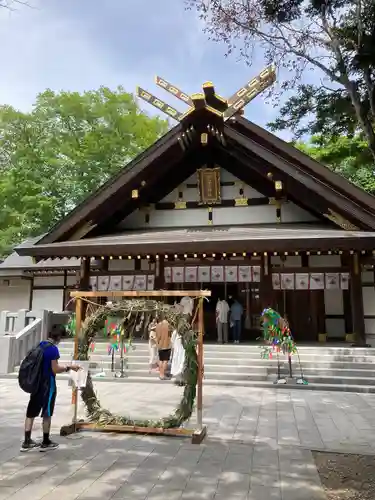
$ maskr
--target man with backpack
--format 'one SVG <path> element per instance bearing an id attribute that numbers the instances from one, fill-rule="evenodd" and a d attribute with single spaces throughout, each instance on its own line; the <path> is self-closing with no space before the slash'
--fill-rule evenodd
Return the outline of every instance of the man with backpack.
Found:
<path id="1" fill-rule="evenodd" d="M 67 366 L 62 366 L 58 364 L 59 355 L 58 345 L 65 332 L 65 327 L 61 325 L 54 325 L 50 331 L 48 340 L 40 342 L 40 344 L 29 352 L 21 364 L 19 375 L 19 385 L 26 392 L 30 393 L 30 399 L 26 413 L 24 441 L 21 446 L 21 452 L 26 452 L 40 447 L 40 451 L 46 451 L 57 448 L 58 444 L 52 441 L 50 437 L 51 418 L 53 414 L 56 397 L 56 374 L 67 372 L 71 370 L 77 371 L 81 368 L 75 365 Z M 39 444 L 32 440 L 31 436 L 34 420 L 40 414 L 43 419 L 43 442 Z"/>

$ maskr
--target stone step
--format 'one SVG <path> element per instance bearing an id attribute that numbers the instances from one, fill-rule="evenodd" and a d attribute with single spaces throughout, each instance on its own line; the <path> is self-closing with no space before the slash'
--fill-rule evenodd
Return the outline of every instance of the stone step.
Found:
<path id="1" fill-rule="evenodd" d="M 235 387 L 267 388 L 280 390 L 287 389 L 330 391 L 340 391 L 360 393 L 375 393 L 375 385 L 339 384 L 326 384 L 311 382 L 307 385 L 302 385 L 296 384 L 294 380 L 282 385 L 276 385 L 272 380 L 261 380 L 257 381 L 251 380 L 226 380 L 210 379 L 204 378 L 204 384 L 212 386 Z M 134 377 L 116 378 L 113 376 L 108 376 L 101 378 L 94 378 L 95 383 L 99 382 L 102 383 L 108 382 L 125 383 L 137 383 L 156 384 L 160 383 L 165 384 L 174 384 L 174 380 L 168 381 L 160 381 L 158 377 L 150 377 L 146 376 L 140 377 Z M 17 373 L 0 375 L 0 379 L 17 379 Z M 61 381 L 70 379 L 68 375 L 58 375 Z"/>

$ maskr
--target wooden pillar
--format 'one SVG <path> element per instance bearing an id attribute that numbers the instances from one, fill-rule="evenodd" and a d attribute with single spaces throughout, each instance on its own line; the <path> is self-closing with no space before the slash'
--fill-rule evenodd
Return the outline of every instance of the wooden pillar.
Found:
<path id="1" fill-rule="evenodd" d="M 268 255 L 262 255 L 261 270 L 260 295 L 260 300 L 261 308 L 264 309 L 268 307 L 273 307 L 274 303 L 274 296 L 272 282 L 272 278 L 271 257 Z"/>
<path id="2" fill-rule="evenodd" d="M 165 283 L 164 272 L 165 264 L 164 255 L 161 255 L 157 261 L 156 262 L 156 266 L 158 266 L 158 274 L 155 278 L 155 289 L 158 290 L 163 290 L 165 287 Z"/>
<path id="3" fill-rule="evenodd" d="M 358 346 L 366 346 L 364 314 L 361 271 L 358 253 L 354 253 L 353 255 L 350 255 L 350 292 L 352 311 L 353 332 L 355 337 L 355 344 Z"/>

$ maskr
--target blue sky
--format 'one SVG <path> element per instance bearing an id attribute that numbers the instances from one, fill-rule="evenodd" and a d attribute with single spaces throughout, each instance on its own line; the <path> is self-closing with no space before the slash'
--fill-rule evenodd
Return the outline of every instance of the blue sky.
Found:
<path id="1" fill-rule="evenodd" d="M 264 67 L 261 54 L 251 67 L 225 56 L 225 46 L 208 41 L 202 30 L 202 25 L 196 14 L 185 10 L 183 0 L 28 0 L 30 7 L 17 6 L 15 11 L 0 10 L 0 36 L 1 58 L 0 103 L 9 104 L 23 110 L 30 109 L 36 94 L 47 88 L 80 91 L 97 88 L 102 85 L 113 87 L 123 85 L 127 91 L 133 92 L 138 84 L 179 108 L 185 106 L 154 85 L 154 77 L 157 73 L 189 93 L 199 92 L 204 81 L 213 81 L 219 94 L 228 97 Z M 246 117 L 262 126 L 275 117 L 277 112 L 264 96 L 258 96 L 246 109 Z M 152 113 L 149 105 L 141 103 L 142 107 Z M 281 137 L 289 138 L 289 134 L 282 132 Z"/>

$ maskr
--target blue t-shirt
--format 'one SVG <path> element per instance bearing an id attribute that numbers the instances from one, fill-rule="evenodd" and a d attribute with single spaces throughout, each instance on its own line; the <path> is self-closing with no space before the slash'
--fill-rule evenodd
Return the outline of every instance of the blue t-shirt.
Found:
<path id="1" fill-rule="evenodd" d="M 51 377 L 55 378 L 55 374 L 53 373 L 52 368 L 51 362 L 60 358 L 58 347 L 54 344 L 48 341 L 43 341 L 39 344 L 43 347 L 47 345 L 44 350 L 43 361 L 43 374 L 46 378 L 50 379 Z"/>
<path id="2" fill-rule="evenodd" d="M 242 317 L 243 312 L 243 308 L 241 304 L 237 301 L 233 303 L 231 307 L 231 320 L 234 321 L 240 321 Z"/>

